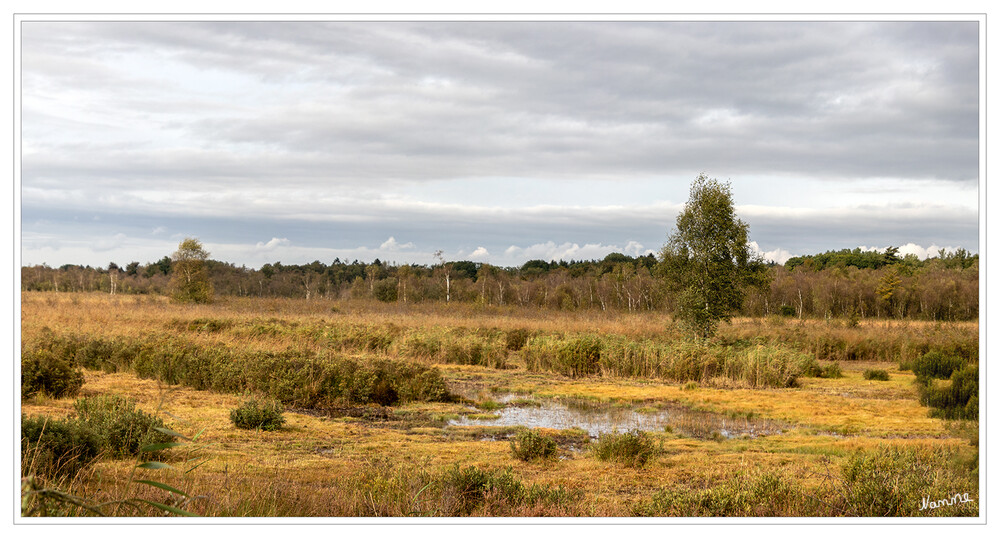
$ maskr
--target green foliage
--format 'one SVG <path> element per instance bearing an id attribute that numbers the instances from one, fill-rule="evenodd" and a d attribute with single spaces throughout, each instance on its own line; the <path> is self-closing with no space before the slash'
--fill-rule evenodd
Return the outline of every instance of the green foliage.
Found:
<path id="1" fill-rule="evenodd" d="M 844 377 L 839 363 L 834 362 L 826 366 L 820 366 L 816 361 L 810 361 L 803 374 L 804 376 L 822 378 L 835 379 Z"/>
<path id="2" fill-rule="evenodd" d="M 887 381 L 889 380 L 889 375 L 887 371 L 883 369 L 866 369 L 863 374 L 864 379 L 868 380 Z"/>
<path id="3" fill-rule="evenodd" d="M 26 398 L 38 393 L 43 393 L 55 398 L 76 396 L 84 383 L 83 373 L 75 367 L 71 358 L 54 354 L 50 351 L 45 349 L 36 349 L 22 352 L 21 359 L 21 397 Z"/>
<path id="4" fill-rule="evenodd" d="M 452 499 L 453 505 L 446 513 L 456 516 L 467 516 L 478 510 L 493 511 L 504 511 L 523 506 L 548 505 L 565 505 L 571 503 L 577 495 L 571 495 L 561 487 L 540 486 L 535 484 L 527 486 L 514 475 L 510 467 L 499 470 L 487 471 L 474 466 L 462 468 L 457 464 L 443 474 L 439 480 L 441 489 L 445 497 Z"/>
<path id="5" fill-rule="evenodd" d="M 528 429 L 520 431 L 515 438 L 511 439 L 510 444 L 512 453 L 514 457 L 523 461 L 528 461 L 536 459 L 547 459 L 555 456 L 557 448 L 556 442 L 551 438 L 543 435 L 533 430 Z"/>
<path id="6" fill-rule="evenodd" d="M 948 419 L 978 420 L 979 416 L 978 392 L 979 384 L 979 370 L 978 365 L 969 365 L 952 372 L 949 383 L 942 383 L 929 379 L 919 385 L 920 397 L 920 403 L 932 407 L 931 416 Z"/>
<path id="7" fill-rule="evenodd" d="M 950 378 L 953 372 L 963 367 L 968 362 L 957 356 L 949 355 L 936 351 L 930 351 L 915 359 L 908 365 L 919 380 L 938 379 L 946 379 Z"/>
<path id="8" fill-rule="evenodd" d="M 198 240 L 193 238 L 187 238 L 180 243 L 177 251 L 173 254 L 171 268 L 172 276 L 171 281 L 172 297 L 179 302 L 210 303 L 214 297 L 214 290 L 206 266 L 206 261 L 209 255 Z"/>
<path id="9" fill-rule="evenodd" d="M 99 395 L 79 399 L 74 404 L 79 420 L 91 429 L 100 439 L 102 451 L 114 457 L 126 457 L 138 455 L 142 446 L 166 442 L 170 437 L 154 429 L 165 427 L 162 419 L 154 417 L 135 407 L 135 401 L 118 395 Z"/>
<path id="10" fill-rule="evenodd" d="M 265 395 L 289 405 L 311 408 L 329 406 L 376 403 L 390 405 L 400 401 L 444 401 L 451 397 L 438 369 L 410 362 L 376 358 L 359 361 L 351 358 L 302 350 L 272 351 L 235 351 L 223 345 L 198 345 L 178 339 L 176 335 L 133 340 L 93 338 L 80 335 L 71 337 L 54 337 L 41 344 L 58 357 L 75 357 L 88 367 L 114 371 L 129 371 L 142 378 L 157 379 L 170 384 L 181 384 L 197 389 L 240 394 L 249 393 Z"/>
<path id="11" fill-rule="evenodd" d="M 864 517 L 936 516 L 967 516 L 976 514 L 978 503 L 959 504 L 949 507 L 936 509 L 933 513 L 921 510 L 923 498 L 935 500 L 949 497 L 956 493 L 967 493 L 975 499 L 979 481 L 966 472 L 955 468 L 953 455 L 944 451 L 929 451 L 893 446 L 880 446 L 877 450 L 855 452 L 843 465 L 840 491 L 843 497 L 844 511 L 849 515 Z"/>
<path id="12" fill-rule="evenodd" d="M 283 406 L 275 400 L 263 401 L 255 398 L 251 398 L 230 411 L 230 421 L 239 429 L 254 429 L 266 431 L 275 431 L 281 428 L 285 421 Z"/>
<path id="13" fill-rule="evenodd" d="M 673 487 L 664 489 L 655 494 L 648 505 L 639 508 L 639 515 L 650 516 L 697 517 L 777 517 L 796 514 L 791 508 L 800 502 L 802 494 L 799 488 L 784 477 L 772 472 L 742 472 L 713 487 L 702 490 L 694 490 L 683 487 Z"/>
<path id="14" fill-rule="evenodd" d="M 731 187 L 701 174 L 692 184 L 689 200 L 677 218 L 676 229 L 661 252 L 663 274 L 669 288 L 675 293 L 679 320 L 700 338 L 712 337 L 719 322 L 729 320 L 732 314 L 740 309 L 748 287 L 764 287 L 769 278 L 767 267 L 761 258 L 754 253 L 749 244 L 749 226 L 736 217 Z"/>
<path id="15" fill-rule="evenodd" d="M 75 419 L 59 419 L 43 416 L 30 416 L 21 415 L 21 445 L 22 475 L 36 475 L 51 478 L 58 477 L 73 476 L 98 456 L 101 448 L 101 440 L 88 424 Z"/>
<path id="16" fill-rule="evenodd" d="M 644 466 L 648 460 L 658 452 L 653 440 L 643 431 L 632 431 L 621 433 L 610 433 L 601 435 L 596 443 L 592 445 L 591 449 L 599 460 L 616 462 L 627 466 L 638 467 Z"/>
<path id="17" fill-rule="evenodd" d="M 374 298 L 382 302 L 396 302 L 398 297 L 398 284 L 396 278 L 388 278 L 375 282 L 372 289 Z"/>
<path id="18" fill-rule="evenodd" d="M 786 261 L 784 265 L 789 270 L 803 265 L 814 270 L 821 270 L 838 266 L 845 267 L 851 266 L 863 269 L 879 269 L 886 265 L 900 262 L 899 258 L 895 254 L 899 249 L 895 249 L 891 252 L 882 253 L 875 251 L 863 251 L 859 248 L 836 251 L 828 251 L 821 254 L 793 257 Z"/>

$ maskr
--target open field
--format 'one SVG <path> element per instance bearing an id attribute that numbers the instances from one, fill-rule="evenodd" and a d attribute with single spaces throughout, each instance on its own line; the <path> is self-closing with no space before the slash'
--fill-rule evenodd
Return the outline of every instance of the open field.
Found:
<path id="1" fill-rule="evenodd" d="M 336 517 L 347 516 L 971 516 L 978 515 L 978 422 L 934 419 L 920 402 L 913 372 L 899 368 L 931 351 L 978 363 L 978 323 L 863 320 L 855 326 L 843 320 L 737 319 L 708 344 L 688 341 L 668 316 L 656 313 L 559 312 L 519 308 L 280 299 L 224 298 L 212 305 L 179 305 L 157 296 L 25 292 L 22 296 L 22 352 L 66 357 L 83 368 L 84 383 L 75 397 L 30 396 L 21 401 L 25 416 L 72 417 L 76 399 L 112 393 L 134 399 L 139 408 L 162 418 L 170 429 L 193 437 L 207 462 L 184 474 L 189 445 L 157 455 L 176 469 L 135 469 L 136 459 L 103 457 L 74 475 L 38 479 L 95 504 L 138 496 L 208 516 Z M 283 402 L 286 421 L 276 432 L 237 429 L 229 413 L 252 395 Z M 546 411 L 593 421 L 635 416 L 665 421 L 639 435 L 622 437 L 545 421 Z M 517 410 L 539 418 L 537 432 L 556 442 L 552 457 L 525 460 L 515 457 L 511 444 L 525 427 L 504 422 Z M 106 505 L 109 515 L 162 515 L 152 506 Z M 921 510 L 922 501 L 948 498 L 966 493 L 972 502 Z M 176 486 L 190 499 L 135 482 L 140 477 Z M 50 501 L 52 513 L 85 515 L 81 510 Z M 887 381 L 864 379 L 869 370 L 886 370 Z M 32 474 L 31 461 L 22 464 L 23 474 Z"/>

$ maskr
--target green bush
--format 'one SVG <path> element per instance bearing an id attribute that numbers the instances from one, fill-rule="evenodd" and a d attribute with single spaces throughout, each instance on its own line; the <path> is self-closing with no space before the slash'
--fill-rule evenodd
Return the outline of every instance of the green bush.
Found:
<path id="1" fill-rule="evenodd" d="M 99 437 L 102 451 L 114 457 L 126 457 L 138 455 L 141 447 L 152 444 L 169 442 L 171 437 L 154 429 L 164 427 L 163 421 L 135 408 L 135 401 L 118 395 L 99 395 L 79 399 L 73 404 L 80 420 Z"/>
<path id="2" fill-rule="evenodd" d="M 555 506 L 568 506 L 580 496 L 571 494 L 561 487 L 556 488 L 534 484 L 529 487 L 514 475 L 510 466 L 501 470 L 486 471 L 474 466 L 462 468 L 457 464 L 441 475 L 439 486 L 446 498 L 452 499 L 453 506 L 444 512 L 449 515 L 459 516 L 468 515 L 487 504 L 486 513 L 494 513 L 526 506 L 544 505 Z"/>
<path id="3" fill-rule="evenodd" d="M 235 351 L 223 345 L 198 345 L 180 340 L 175 335 L 130 341 L 82 336 L 56 338 L 44 344 L 59 358 L 77 357 L 89 367 L 115 371 L 129 371 L 142 378 L 155 379 L 172 384 L 181 384 L 197 389 L 240 394 L 247 393 L 262 394 L 288 405 L 311 408 L 351 404 L 377 403 L 388 406 L 399 401 L 444 401 L 452 398 L 438 369 L 412 362 L 373 358 L 361 361 L 346 357 L 305 350 L 269 351 Z M 393 328 L 350 327 L 348 333 L 332 337 L 339 342 L 351 341 L 350 349 L 380 349 L 391 342 Z"/>
<path id="4" fill-rule="evenodd" d="M 555 456 L 557 448 L 556 442 L 552 438 L 542 435 L 535 431 L 530 429 L 519 432 L 515 438 L 511 439 L 510 444 L 512 453 L 514 457 L 523 461 L 529 461 L 535 459 L 547 459 Z"/>
<path id="5" fill-rule="evenodd" d="M 810 377 L 834 379 L 843 377 L 843 373 L 839 363 L 835 362 L 825 366 L 821 366 L 813 360 L 808 365 L 803 372 L 806 376 Z"/>
<path id="6" fill-rule="evenodd" d="M 932 407 L 931 416 L 948 419 L 979 420 L 978 397 L 979 380 L 978 365 L 970 365 L 952 372 L 950 382 L 946 384 L 929 380 L 920 385 L 920 400 L 922 404 Z"/>
<path id="7" fill-rule="evenodd" d="M 231 410 L 230 419 L 237 428 L 244 429 L 254 429 L 266 431 L 274 431 L 280 429 L 285 421 L 282 404 L 274 400 L 264 401 L 253 398 L 244 402 L 238 407 Z"/>
<path id="8" fill-rule="evenodd" d="M 595 456 L 602 461 L 611 461 L 634 467 L 642 467 L 657 451 L 652 440 L 645 432 L 636 431 L 621 433 L 612 433 L 601 435 L 598 440 L 592 447 Z"/>
<path id="9" fill-rule="evenodd" d="M 883 369 L 866 369 L 863 374 L 864 379 L 868 380 L 887 381 L 889 380 L 889 375 L 887 371 Z"/>
<path id="10" fill-rule="evenodd" d="M 50 478 L 61 476 L 72 476 L 97 457 L 101 448 L 101 441 L 98 435 L 86 424 L 74 419 L 58 419 L 42 416 L 29 416 L 21 415 L 21 443 L 22 475 L 37 475 Z"/>
<path id="11" fill-rule="evenodd" d="M 911 362 L 909 366 L 917 378 L 922 380 L 931 379 L 949 379 L 954 371 L 963 367 L 967 362 L 960 357 L 953 355 L 946 355 L 939 351 L 929 351 Z"/>
<path id="12" fill-rule="evenodd" d="M 37 349 L 30 351 L 23 352 L 21 358 L 21 398 L 29 397 L 37 393 L 43 393 L 56 398 L 76 396 L 83 384 L 84 377 L 81 371 L 73 366 L 73 362 L 69 357 L 59 356 L 46 349 Z"/>

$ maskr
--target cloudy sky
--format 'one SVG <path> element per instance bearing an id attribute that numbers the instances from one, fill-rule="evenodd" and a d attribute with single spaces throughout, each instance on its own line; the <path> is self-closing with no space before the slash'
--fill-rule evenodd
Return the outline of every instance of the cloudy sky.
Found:
<path id="1" fill-rule="evenodd" d="M 449 260 L 465 259 L 510 266 L 532 259 L 595 259 L 615 251 L 637 255 L 662 247 L 698 173 L 731 182 L 739 216 L 750 224 L 751 238 L 771 260 L 841 248 L 899 246 L 922 257 L 943 247 L 979 251 L 979 25 L 975 22 L 463 22 L 25 22 L 21 23 L 21 264 L 121 264 L 156 260 L 172 252 L 184 237 L 198 237 L 217 259 L 257 268 L 266 262 L 301 263 L 347 259 L 431 263 L 437 249 Z"/>

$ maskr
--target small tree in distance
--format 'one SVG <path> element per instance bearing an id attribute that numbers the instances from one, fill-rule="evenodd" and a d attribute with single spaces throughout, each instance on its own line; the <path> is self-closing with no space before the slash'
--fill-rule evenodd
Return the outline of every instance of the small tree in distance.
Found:
<path id="1" fill-rule="evenodd" d="M 692 184 L 689 199 L 676 221 L 676 228 L 661 252 L 661 269 L 669 290 L 675 294 L 679 320 L 701 338 L 708 338 L 713 335 L 719 322 L 731 319 L 732 313 L 741 307 L 748 287 L 768 285 L 769 274 L 763 259 L 754 253 L 749 244 L 749 226 L 736 217 L 730 185 L 700 174 Z"/>
<path id="2" fill-rule="evenodd" d="M 214 293 L 205 264 L 209 254 L 197 239 L 191 238 L 186 238 L 180 244 L 177 251 L 171 257 L 171 267 L 173 275 L 171 281 L 171 288 L 174 299 L 181 302 L 210 303 L 213 299 Z"/>

